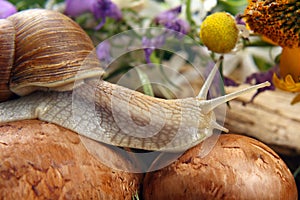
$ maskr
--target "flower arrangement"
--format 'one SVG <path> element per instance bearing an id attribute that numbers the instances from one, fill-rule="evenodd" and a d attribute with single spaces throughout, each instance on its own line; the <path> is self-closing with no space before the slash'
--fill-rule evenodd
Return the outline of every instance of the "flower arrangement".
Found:
<path id="1" fill-rule="evenodd" d="M 260 89 L 252 98 L 250 102 L 254 100 L 257 95 L 266 90 L 275 90 L 275 88 L 296 94 L 291 104 L 300 103 L 300 68 L 299 64 L 300 48 L 300 24 L 299 20 L 300 2 L 295 0 L 270 0 L 266 1 L 242 0 L 238 1 L 232 0 L 166 0 L 162 1 L 146 0 L 64 0 L 33 0 L 25 1 L 9 0 L 0 0 L 0 18 L 5 18 L 19 11 L 31 8 L 44 8 L 59 11 L 73 18 L 89 35 L 95 44 L 102 42 L 97 48 L 98 58 L 105 63 L 113 62 L 111 54 L 111 44 L 103 41 L 112 36 L 128 30 L 151 27 L 163 28 L 165 31 L 158 35 L 146 37 L 145 35 L 141 36 L 143 52 L 138 52 L 139 59 L 148 64 L 163 63 L 165 59 L 169 60 L 175 68 L 181 66 L 182 62 L 172 62 L 172 56 L 167 53 L 161 53 L 160 48 L 169 40 L 175 39 L 180 40 L 186 37 L 192 38 L 194 42 L 206 48 L 209 59 L 215 61 L 223 59 L 220 69 L 220 80 L 216 84 L 221 93 L 225 92 L 224 86 L 236 86 L 243 83 L 254 84 L 270 81 L 272 86 Z M 152 87 L 148 80 L 147 76 L 138 70 L 145 94 L 154 95 Z M 130 66 L 120 64 L 118 68 L 103 77 L 109 79 L 130 69 Z M 177 82 L 172 79 L 171 75 L 164 74 L 165 79 L 176 86 Z M 238 68 L 243 72 L 237 77 L 232 76 L 232 72 Z M 166 98 L 172 98 L 172 95 L 164 90 L 161 90 L 162 96 Z M 208 70 L 212 63 L 207 62 L 206 66 Z M 295 173 L 295 177 L 300 172 L 299 168 Z M 173 32 L 179 33 L 174 36 Z"/>

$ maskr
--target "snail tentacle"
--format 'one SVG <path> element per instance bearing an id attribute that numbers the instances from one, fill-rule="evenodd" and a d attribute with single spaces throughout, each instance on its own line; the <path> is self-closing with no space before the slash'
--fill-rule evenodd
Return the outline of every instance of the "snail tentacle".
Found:
<path id="1" fill-rule="evenodd" d="M 266 87 L 271 85 L 270 82 L 267 81 L 256 85 L 251 86 L 246 88 L 229 94 L 222 96 L 209 100 L 203 101 L 202 108 L 203 106 L 203 111 L 204 113 L 208 113 L 215 109 L 217 107 L 225 103 L 242 95 L 261 88 Z"/>
<path id="2" fill-rule="evenodd" d="M 218 71 L 220 65 L 223 60 L 223 56 L 221 56 L 216 63 L 208 76 L 203 85 L 198 95 L 197 94 L 197 98 L 202 99 L 207 99 L 207 95 L 210 87 L 216 74 Z"/>
<path id="3" fill-rule="evenodd" d="M 226 133 L 230 131 L 229 130 L 216 122 L 217 121 L 211 121 L 211 127 L 214 129 L 216 129 L 226 132 Z"/>

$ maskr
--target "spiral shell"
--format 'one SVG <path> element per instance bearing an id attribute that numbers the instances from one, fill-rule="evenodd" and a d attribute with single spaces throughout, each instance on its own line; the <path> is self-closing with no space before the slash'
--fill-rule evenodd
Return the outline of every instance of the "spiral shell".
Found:
<path id="1" fill-rule="evenodd" d="M 90 54 L 94 47 L 93 43 L 89 37 L 81 28 L 78 24 L 66 16 L 60 13 L 52 11 L 40 9 L 33 9 L 20 12 L 7 18 L 8 24 L 11 22 L 15 30 L 15 40 L 12 33 L 7 40 L 9 44 L 6 51 L 10 56 L 5 57 L 12 58 L 14 54 L 14 61 L 7 62 L 7 66 L 6 75 L 11 68 L 9 86 L 10 90 L 15 93 L 22 96 L 30 93 L 38 89 L 62 90 L 62 91 L 72 89 L 74 80 L 77 73 L 86 57 Z M 82 78 L 102 74 L 103 70 L 99 66 L 98 60 L 96 59 L 88 64 L 89 68 L 84 68 L 85 72 L 80 73 Z"/>
<path id="2" fill-rule="evenodd" d="M 0 101 L 3 101 L 10 98 L 13 94 L 9 89 L 9 84 L 10 74 L 13 63 L 14 58 L 15 40 L 15 31 L 12 22 L 9 21 L 4 19 L 0 19 L 0 52 L 1 50 L 0 59 L 0 69 L 1 67 L 0 74 Z"/>

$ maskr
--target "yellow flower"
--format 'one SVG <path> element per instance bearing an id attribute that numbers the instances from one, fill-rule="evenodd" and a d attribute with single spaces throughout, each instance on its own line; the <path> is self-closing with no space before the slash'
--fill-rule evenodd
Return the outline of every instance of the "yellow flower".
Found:
<path id="1" fill-rule="evenodd" d="M 207 47 L 210 50 L 217 53 L 227 53 L 231 51 L 236 45 L 238 40 L 239 34 L 239 30 L 237 26 L 234 17 L 229 14 L 225 12 L 218 12 L 206 17 L 206 18 L 201 25 L 200 32 L 200 37 L 202 41 Z"/>

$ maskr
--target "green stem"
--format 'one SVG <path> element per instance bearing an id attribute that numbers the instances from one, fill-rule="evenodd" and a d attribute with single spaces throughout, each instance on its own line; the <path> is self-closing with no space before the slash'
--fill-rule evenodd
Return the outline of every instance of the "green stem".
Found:
<path id="1" fill-rule="evenodd" d="M 164 67 L 163 69 L 162 65 L 159 65 L 159 68 L 162 75 L 165 80 L 174 87 L 178 89 L 180 89 L 180 87 L 176 85 L 176 84 L 171 81 L 173 80 L 170 80 L 168 76 L 165 72 Z"/>
<path id="2" fill-rule="evenodd" d="M 246 5 L 246 2 L 244 1 L 233 1 L 223 0 L 218 3 L 222 3 L 230 7 L 238 7 Z"/>
<path id="3" fill-rule="evenodd" d="M 223 81 L 220 81 L 220 85 L 219 86 L 221 90 L 221 96 L 222 96 L 226 95 L 225 88 L 224 80 L 223 67 L 223 60 L 220 65 L 220 72 L 221 80 Z M 226 102 L 227 105 L 230 109 L 230 102 L 228 102 L 230 101 Z"/>
<path id="4" fill-rule="evenodd" d="M 296 178 L 300 172 L 300 165 L 293 174 L 294 178 Z"/>
<path id="5" fill-rule="evenodd" d="M 191 11 L 191 0 L 187 0 L 186 3 L 186 17 L 190 25 L 191 23 L 191 26 L 194 22 L 192 18 Z"/>
<path id="6" fill-rule="evenodd" d="M 146 73 L 145 73 L 137 67 L 135 68 L 139 77 L 139 79 L 142 85 L 144 93 L 145 94 L 149 96 L 154 96 L 154 94 L 151 83 Z"/>

